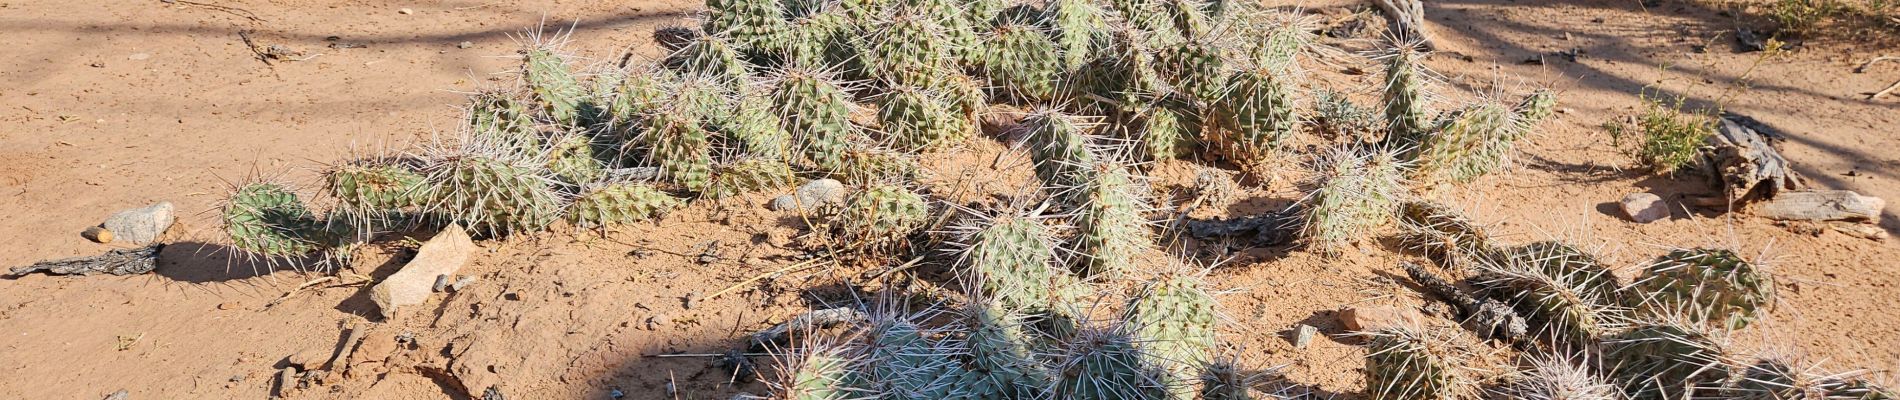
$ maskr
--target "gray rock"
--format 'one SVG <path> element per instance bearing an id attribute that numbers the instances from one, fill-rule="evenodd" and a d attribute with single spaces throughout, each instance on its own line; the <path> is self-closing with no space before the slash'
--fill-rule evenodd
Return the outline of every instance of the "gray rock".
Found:
<path id="1" fill-rule="evenodd" d="M 1634 193 L 1623 198 L 1619 203 L 1621 208 L 1632 221 L 1639 223 L 1647 223 L 1662 219 L 1668 218 L 1670 213 L 1662 198 L 1654 194 L 1648 193 Z"/>
<path id="2" fill-rule="evenodd" d="M 174 206 L 168 202 L 161 202 L 150 206 L 120 211 L 107 218 L 101 226 L 113 233 L 114 241 L 140 245 L 154 243 L 175 221 Z"/>
<path id="3" fill-rule="evenodd" d="M 792 195 L 781 196 L 773 200 L 768 207 L 776 211 L 783 211 L 794 210 L 801 206 L 808 210 L 814 209 L 824 205 L 842 202 L 845 194 L 844 185 L 839 181 L 832 179 L 818 179 L 810 182 L 797 188 Z"/>
<path id="4" fill-rule="evenodd" d="M 1295 348 L 1305 348 L 1318 333 L 1318 329 L 1314 326 L 1303 324 L 1297 324 L 1292 333 L 1292 343 Z"/>

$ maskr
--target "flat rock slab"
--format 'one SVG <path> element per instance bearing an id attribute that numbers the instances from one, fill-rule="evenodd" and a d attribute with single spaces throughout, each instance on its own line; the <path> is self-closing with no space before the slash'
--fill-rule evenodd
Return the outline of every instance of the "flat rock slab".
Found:
<path id="1" fill-rule="evenodd" d="M 111 241 L 115 241 L 141 245 L 155 242 L 175 222 L 174 207 L 171 202 L 161 202 L 150 206 L 119 211 L 107 218 L 101 226 L 111 233 Z"/>
<path id="2" fill-rule="evenodd" d="M 436 277 L 442 275 L 454 275 L 469 259 L 476 247 L 462 227 L 451 224 L 418 248 L 416 257 L 396 272 L 371 289 L 371 298 L 378 306 L 384 318 L 392 318 L 400 307 L 424 303 L 431 294 Z"/>
<path id="3" fill-rule="evenodd" d="M 1769 218 L 1781 220 L 1835 221 L 1877 221 L 1885 203 L 1883 199 L 1861 195 L 1855 192 L 1844 190 L 1818 190 L 1816 191 L 1787 191 L 1778 193 L 1772 198 L 1757 204 L 1755 213 Z"/>

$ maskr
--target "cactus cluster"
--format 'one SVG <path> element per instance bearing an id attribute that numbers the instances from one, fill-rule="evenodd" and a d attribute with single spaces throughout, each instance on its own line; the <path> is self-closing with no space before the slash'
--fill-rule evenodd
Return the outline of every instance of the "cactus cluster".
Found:
<path id="1" fill-rule="evenodd" d="M 1144 194 L 1148 191 L 1136 179 L 1128 169 L 1116 164 L 1099 164 L 1088 174 L 1091 178 L 1085 181 L 1075 197 L 1082 202 L 1075 211 L 1074 219 L 1077 231 L 1076 248 L 1081 254 L 1077 269 L 1089 277 L 1117 277 L 1135 270 L 1136 258 L 1153 247 L 1155 242 L 1144 213 L 1148 211 L 1149 206 Z"/>
<path id="2" fill-rule="evenodd" d="M 1162 383 L 1175 393 L 1175 398 L 1193 398 L 1194 391 L 1189 382 L 1199 379 L 1200 367 L 1212 361 L 1210 355 L 1216 342 L 1214 328 L 1216 317 L 1213 312 L 1215 300 L 1196 277 L 1182 272 L 1163 277 L 1147 286 L 1142 293 L 1131 301 L 1127 322 L 1133 329 L 1148 363 L 1163 372 Z"/>
<path id="3" fill-rule="evenodd" d="M 921 195 L 901 185 L 874 185 L 848 196 L 834 219 L 844 243 L 869 249 L 881 249 L 893 246 L 901 246 L 908 236 L 924 226 L 928 222 L 930 215 L 929 205 Z"/>

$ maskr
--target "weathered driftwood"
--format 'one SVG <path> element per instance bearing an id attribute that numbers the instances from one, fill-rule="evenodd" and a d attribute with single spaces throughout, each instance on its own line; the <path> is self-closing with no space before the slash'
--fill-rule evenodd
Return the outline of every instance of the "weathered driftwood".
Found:
<path id="1" fill-rule="evenodd" d="M 1719 118 L 1716 132 L 1707 139 L 1708 149 L 1703 153 L 1704 163 L 1710 174 L 1731 201 L 1743 201 L 1771 198 L 1784 191 L 1796 191 L 1806 189 L 1807 182 L 1778 151 L 1773 145 L 1771 135 L 1775 133 L 1751 118 L 1730 114 Z"/>
<path id="2" fill-rule="evenodd" d="M 29 266 L 11 268 L 11 275 L 19 276 L 42 271 L 54 275 L 90 275 L 100 273 L 106 273 L 116 275 L 133 275 L 147 273 L 156 269 L 157 259 L 163 248 L 164 244 L 153 244 L 144 247 L 112 250 L 100 255 L 70 258 L 39 262 Z"/>
<path id="3" fill-rule="evenodd" d="M 747 347 L 752 350 L 759 351 L 767 349 L 776 344 L 783 344 L 794 332 L 807 332 L 847 323 L 855 323 L 867 321 L 868 317 L 861 311 L 847 307 L 834 308 L 811 311 L 762 331 L 754 333 L 749 339 Z"/>
<path id="4" fill-rule="evenodd" d="M 1404 261 L 1401 266 L 1413 281 L 1423 287 L 1431 294 L 1458 308 L 1463 327 L 1474 332 L 1482 338 L 1502 341 L 1517 346 L 1525 346 L 1533 342 L 1530 336 L 1526 319 L 1519 315 L 1507 305 L 1494 299 L 1478 299 L 1466 294 L 1455 286 L 1423 269 L 1420 265 Z"/>
<path id="5" fill-rule="evenodd" d="M 1884 200 L 1875 197 L 1863 196 L 1851 191 L 1841 190 L 1826 190 L 1822 191 L 1797 191 L 1780 193 L 1773 198 L 1755 204 L 1753 210 L 1755 214 L 1779 220 L 1836 221 L 1873 221 L 1878 219 L 1881 211 L 1884 207 Z"/>
<path id="6" fill-rule="evenodd" d="M 1425 24 L 1423 5 L 1422 0 L 1374 0 L 1373 3 L 1378 6 L 1390 21 L 1390 31 L 1402 41 L 1415 41 L 1426 50 L 1435 50 L 1436 47 L 1432 40 L 1432 36 Z"/>

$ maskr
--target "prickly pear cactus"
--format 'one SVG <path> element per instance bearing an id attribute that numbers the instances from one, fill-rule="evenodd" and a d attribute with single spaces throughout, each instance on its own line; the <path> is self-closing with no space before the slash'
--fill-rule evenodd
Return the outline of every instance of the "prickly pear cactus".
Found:
<path id="1" fill-rule="evenodd" d="M 888 85 L 928 87 L 937 85 L 936 80 L 949 69 L 950 44 L 936 18 L 929 15 L 915 14 L 909 11 L 894 12 L 880 21 L 878 27 L 861 38 L 866 52 L 864 63 L 870 75 Z"/>
<path id="2" fill-rule="evenodd" d="M 1726 329 L 1741 329 L 1753 321 L 1775 302 L 1774 278 L 1732 251 L 1724 249 L 1697 248 L 1675 250 L 1655 261 L 1648 267 L 1646 275 L 1634 284 L 1647 297 L 1639 308 L 1651 314 L 1666 313 L 1680 313 L 1696 320 Z"/>
<path id="3" fill-rule="evenodd" d="M 789 185 L 795 176 L 793 169 L 781 160 L 769 158 L 749 158 L 717 165 L 713 168 L 710 185 L 700 193 L 704 197 L 714 199 L 724 199 L 748 193 L 782 188 Z"/>
<path id="4" fill-rule="evenodd" d="M 1201 373 L 1201 387 L 1200 398 L 1204 400 L 1251 400 L 1255 398 L 1251 389 L 1252 385 L 1251 379 L 1245 375 L 1232 360 L 1218 360 L 1206 364 Z"/>
<path id="5" fill-rule="evenodd" d="M 786 40 L 786 32 L 789 28 L 788 24 L 783 18 L 786 12 L 778 0 L 709 0 L 705 2 L 709 11 L 702 28 L 708 34 L 722 34 L 730 38 L 735 46 L 755 52 L 770 52 L 784 47 Z"/>
<path id="6" fill-rule="evenodd" d="M 1157 67 L 1162 77 L 1177 90 L 1199 101 L 1210 104 L 1219 102 L 1226 87 L 1225 81 L 1228 77 L 1225 56 L 1221 49 L 1223 45 L 1211 40 L 1194 39 L 1174 46 L 1162 48 L 1157 60 Z"/>
<path id="7" fill-rule="evenodd" d="M 1799 367 L 1787 360 L 1777 357 L 1762 357 L 1752 364 L 1739 368 L 1740 376 L 1728 383 L 1723 389 L 1722 398 L 1750 400 L 1789 400 L 1860 399 L 1864 397 L 1850 392 L 1850 383 L 1837 376 L 1825 376 L 1815 373 L 1817 369 L 1813 367 Z"/>
<path id="8" fill-rule="evenodd" d="M 1693 390 L 1715 388 L 1728 377 L 1727 362 L 1732 358 L 1712 333 L 1695 326 L 1673 322 L 1644 322 L 1603 340 L 1604 364 L 1609 367 L 1611 376 L 1627 395 L 1633 400 L 1668 400 L 1694 398 Z"/>
<path id="9" fill-rule="evenodd" d="M 398 162 L 382 160 L 371 160 L 366 162 L 348 163 L 338 166 L 323 174 L 329 193 L 338 199 L 342 209 L 356 215 L 373 216 L 422 205 L 429 197 L 423 184 L 423 176 L 414 170 L 413 166 Z"/>
<path id="10" fill-rule="evenodd" d="M 1400 224 L 1402 245 L 1408 250 L 1420 253 L 1443 265 L 1456 268 L 1466 268 L 1498 259 L 1499 251 L 1477 223 L 1466 218 L 1462 214 L 1448 206 L 1430 201 L 1409 201 L 1402 204 L 1397 216 Z"/>
<path id="11" fill-rule="evenodd" d="M 548 163 L 547 167 L 561 182 L 571 185 L 576 185 L 598 179 L 605 174 L 604 164 L 595 156 L 596 145 L 588 136 L 581 132 L 573 132 L 556 135 L 547 139 L 550 144 L 547 155 Z"/>
<path id="12" fill-rule="evenodd" d="M 1163 372 L 1163 384 L 1178 398 L 1193 398 L 1196 393 L 1200 367 L 1211 360 L 1210 355 L 1214 345 L 1215 301 L 1199 278 L 1182 273 L 1160 275 L 1158 281 L 1151 283 L 1128 306 L 1129 312 L 1126 323 L 1133 328 L 1143 355 L 1148 364 Z"/>
<path id="13" fill-rule="evenodd" d="M 909 235 L 922 227 L 929 219 L 929 208 L 923 197 L 907 188 L 896 185 L 874 185 L 852 195 L 845 203 L 841 213 L 835 221 L 843 233 L 842 237 L 847 238 L 847 243 L 860 244 L 868 248 L 888 248 L 901 245 Z"/>
<path id="14" fill-rule="evenodd" d="M 1135 258 L 1153 247 L 1155 242 L 1143 213 L 1150 207 L 1143 194 L 1147 190 L 1137 183 L 1127 169 L 1117 164 L 1102 164 L 1093 167 L 1092 179 L 1083 182 L 1080 195 L 1083 202 L 1079 207 L 1075 218 L 1078 234 L 1076 247 L 1079 254 L 1079 269 L 1086 278 L 1116 278 L 1135 269 Z"/>
<path id="15" fill-rule="evenodd" d="M 1253 57 L 1258 66 L 1279 76 L 1294 76 L 1299 72 L 1298 56 L 1310 45 L 1318 39 L 1314 33 L 1317 24 L 1308 18 L 1293 16 L 1287 18 L 1268 28 L 1263 41 L 1258 44 L 1253 51 Z"/>
<path id="16" fill-rule="evenodd" d="M 1107 42 L 1094 58 L 1077 69 L 1072 83 L 1065 85 L 1066 90 L 1073 91 L 1067 97 L 1077 102 L 1083 111 L 1096 114 L 1123 114 L 1149 107 L 1159 107 L 1157 99 L 1165 85 L 1156 69 L 1154 52 L 1147 44 L 1148 38 L 1147 33 L 1130 27 L 1122 26 L 1111 29 L 1107 35 Z"/>
<path id="17" fill-rule="evenodd" d="M 283 185 L 272 183 L 253 183 L 239 186 L 225 203 L 222 212 L 222 220 L 235 248 L 257 256 L 269 258 L 288 258 L 304 256 L 326 248 L 319 236 L 322 225 L 293 191 Z"/>
<path id="18" fill-rule="evenodd" d="M 542 230 L 559 215 L 562 201 L 554 187 L 557 183 L 545 170 L 543 161 L 502 154 L 477 146 L 460 152 L 432 157 L 423 169 L 433 202 L 425 208 L 443 215 L 476 231 L 494 235 Z"/>
<path id="19" fill-rule="evenodd" d="M 773 108 L 787 132 L 792 135 L 794 143 L 803 159 L 816 168 L 827 171 L 837 171 L 844 168 L 846 154 L 860 134 L 849 118 L 852 106 L 849 95 L 837 84 L 816 72 L 799 69 L 789 69 L 782 72 L 772 91 Z"/>
<path id="20" fill-rule="evenodd" d="M 867 387 L 866 378 L 857 369 L 862 362 L 851 349 L 833 345 L 813 345 L 779 357 L 782 370 L 780 374 L 786 381 L 775 384 L 776 398 L 792 400 L 848 400 L 864 398 L 874 392 Z"/>
<path id="21" fill-rule="evenodd" d="M 560 54 L 553 47 L 544 45 L 527 49 L 523 70 L 523 76 L 529 88 L 539 100 L 547 116 L 557 123 L 569 126 L 579 125 L 580 106 L 587 96 L 586 88 L 578 81 L 569 65 L 565 55 Z"/>
<path id="22" fill-rule="evenodd" d="M 636 182 L 608 181 L 588 185 L 567 207 L 566 219 L 575 226 L 584 229 L 601 228 L 638 222 L 657 218 L 669 211 L 683 206 L 684 202 L 648 184 Z"/>
<path id="23" fill-rule="evenodd" d="M 1105 400 L 1126 399 L 1157 400 L 1169 398 L 1170 392 L 1164 383 L 1163 373 L 1147 362 L 1137 344 L 1138 339 L 1121 327 L 1100 327 L 1083 330 L 1066 348 L 1058 369 L 1060 375 L 1055 398 L 1083 400 Z"/>
<path id="24" fill-rule="evenodd" d="M 897 180 L 913 180 L 921 169 L 914 155 L 902 152 L 878 148 L 860 148 L 847 151 L 844 158 L 844 165 L 832 172 L 832 176 L 847 183 L 854 184 L 867 184 Z"/>
<path id="25" fill-rule="evenodd" d="M 1169 20 L 1174 30 L 1180 37 L 1189 38 L 1207 37 L 1216 24 L 1207 13 L 1206 5 L 1199 0 L 1152 0 Z"/>
<path id="26" fill-rule="evenodd" d="M 985 39 L 983 46 L 986 52 L 981 68 L 996 87 L 996 97 L 1023 103 L 1031 103 L 1049 100 L 1055 95 L 1057 82 L 1063 70 L 1056 43 L 1047 33 L 1032 25 L 1017 23 L 1006 23 L 996 27 Z"/>
<path id="27" fill-rule="evenodd" d="M 1306 199 L 1304 235 L 1309 243 L 1328 253 L 1335 253 L 1370 229 L 1381 225 L 1393 217 L 1403 185 L 1402 169 L 1391 153 L 1378 150 L 1367 154 L 1348 149 L 1338 149 L 1322 161 L 1324 180 L 1319 189 Z"/>
<path id="28" fill-rule="evenodd" d="M 497 143 L 516 148 L 516 152 L 540 147 L 539 134 L 536 130 L 533 114 L 524 101 L 505 91 L 483 91 L 472 96 L 467 112 L 471 134 L 486 141 Z"/>
<path id="29" fill-rule="evenodd" d="M 795 67 L 820 69 L 835 65 L 841 65 L 840 56 L 844 56 L 850 45 L 846 36 L 850 29 L 850 18 L 834 7 L 819 6 L 814 9 L 806 11 L 788 10 L 789 14 L 796 16 L 789 20 L 782 45 L 772 52 L 783 59 L 784 64 Z M 827 1 L 805 1 L 800 3 L 833 4 Z M 802 6 L 787 8 L 812 8 Z"/>
<path id="30" fill-rule="evenodd" d="M 1513 147 L 1516 137 L 1510 130 L 1514 125 L 1512 112 L 1505 105 L 1492 101 L 1484 101 L 1446 116 L 1436 129 L 1437 133 L 1425 136 L 1419 144 L 1412 174 L 1415 180 L 1465 183 L 1501 168 L 1505 162 L 1504 158 Z"/>
<path id="31" fill-rule="evenodd" d="M 1528 367 L 1508 378 L 1504 386 L 1495 392 L 1511 399 L 1564 400 L 1616 400 L 1624 398 L 1618 388 L 1590 369 L 1575 363 L 1563 356 L 1532 356 L 1528 362 Z"/>
<path id="32" fill-rule="evenodd" d="M 1320 132 L 1345 140 L 1366 140 L 1372 138 L 1375 132 L 1383 132 L 1384 121 L 1369 109 L 1352 102 L 1344 94 L 1328 89 L 1315 90 L 1314 101 L 1313 120 Z"/>
<path id="33" fill-rule="evenodd" d="M 1421 54 L 1403 47 L 1387 57 L 1383 97 L 1384 116 L 1388 132 L 1384 142 L 1387 149 L 1405 151 L 1407 160 L 1414 149 L 1420 146 L 1430 132 L 1430 117 L 1425 73 L 1422 66 L 1418 65 Z"/>
<path id="34" fill-rule="evenodd" d="M 1595 344 L 1598 340 L 1619 328 L 1620 309 L 1615 308 L 1615 299 L 1602 297 L 1602 293 L 1596 289 L 1607 285 L 1591 286 L 1592 280 L 1581 277 L 1549 274 L 1542 265 L 1526 262 L 1507 262 L 1503 263 L 1480 263 L 1475 280 L 1528 319 L 1536 333 L 1563 348 L 1580 349 Z"/>
<path id="35" fill-rule="evenodd" d="M 1095 157 L 1089 148 L 1085 129 L 1076 118 L 1051 109 L 1044 109 L 1033 113 L 1023 119 L 1021 126 L 1026 132 L 1024 146 L 1028 147 L 1037 175 L 1047 187 L 1059 192 L 1063 190 L 1082 187 L 1088 180 L 1088 176 L 1095 161 Z"/>
<path id="36" fill-rule="evenodd" d="M 1027 310 L 1040 308 L 1049 303 L 1050 287 L 1055 249 L 1054 238 L 1049 228 L 1042 223 L 1026 217 L 1006 214 L 983 218 L 975 218 L 958 229 L 963 232 L 959 277 L 972 293 L 977 293 L 995 302 L 1006 310 Z"/>
<path id="37" fill-rule="evenodd" d="M 869 365 L 868 378 L 883 399 L 904 400 L 930 400 L 943 399 L 960 389 L 956 384 L 964 371 L 953 356 L 956 351 L 936 338 L 936 334 L 924 330 L 906 317 L 886 316 L 874 320 L 864 347 Z"/>
<path id="38" fill-rule="evenodd" d="M 731 112 L 715 113 L 706 123 L 709 129 L 730 140 L 738 142 L 734 145 L 744 154 L 753 157 L 786 160 L 791 156 L 792 142 L 791 135 L 785 131 L 781 119 L 774 112 L 771 99 L 763 94 L 748 90 L 740 92 Z"/>
<path id="39" fill-rule="evenodd" d="M 956 112 L 958 105 L 952 104 L 942 96 L 934 92 L 916 88 L 899 86 L 895 87 L 883 95 L 878 114 L 878 119 L 885 134 L 896 143 L 897 148 L 912 152 L 936 149 L 962 140 L 963 136 L 971 132 L 970 123 Z"/>
<path id="40" fill-rule="evenodd" d="M 662 63 L 668 68 L 685 74 L 709 77 L 728 84 L 738 84 L 744 82 L 747 73 L 746 64 L 742 61 L 740 52 L 731 41 L 721 34 L 714 33 L 701 35 L 667 57 Z"/>
<path id="41" fill-rule="evenodd" d="M 963 315 L 970 330 L 964 340 L 968 353 L 969 371 L 959 383 L 963 397 L 978 399 L 1029 399 L 1046 398 L 1046 390 L 1052 383 L 1052 374 L 1038 359 L 1032 348 L 1033 336 L 1023 328 L 1024 321 L 1020 314 L 1011 311 L 1000 302 L 993 300 L 979 300 L 971 303 Z"/>
<path id="42" fill-rule="evenodd" d="M 1106 25 L 1105 11 L 1093 2 L 1088 0 L 1054 0 L 1049 3 L 1047 12 L 1049 22 L 1053 27 L 1053 34 L 1056 46 L 1060 53 L 1061 65 L 1065 71 L 1077 68 L 1094 58 L 1094 47 L 1104 36 L 1099 27 Z"/>
<path id="43" fill-rule="evenodd" d="M 1295 113 L 1296 106 L 1289 90 L 1275 72 L 1263 69 L 1252 69 L 1234 74 L 1216 105 L 1215 112 L 1220 125 L 1219 133 L 1212 142 L 1226 153 L 1229 158 L 1243 164 L 1252 164 L 1271 159 L 1271 153 L 1279 150 L 1281 143 L 1294 133 L 1299 121 Z"/>
<path id="44" fill-rule="evenodd" d="M 1518 125 L 1513 128 L 1515 134 L 1520 136 L 1528 134 L 1529 130 L 1553 114 L 1557 105 L 1556 93 L 1548 89 L 1539 89 L 1528 96 L 1511 109 L 1516 116 L 1513 120 Z"/>
<path id="45" fill-rule="evenodd" d="M 1370 334 L 1367 359 L 1365 366 L 1368 398 L 1375 400 L 1450 400 L 1470 398 L 1475 394 L 1476 384 L 1463 364 L 1469 353 L 1455 342 L 1451 332 L 1433 329 L 1389 328 Z"/>
<path id="46" fill-rule="evenodd" d="M 1525 265 L 1599 300 L 1608 305 L 1625 304 L 1618 297 L 1618 282 L 1607 266 L 1601 264 L 1596 257 L 1581 249 L 1558 241 L 1539 241 L 1515 247 L 1503 252 L 1509 263 Z"/>
<path id="47" fill-rule="evenodd" d="M 648 146 L 651 163 L 660 167 L 660 177 L 676 184 L 689 191 L 702 191 L 711 183 L 712 155 L 711 134 L 698 123 L 671 113 L 661 113 L 647 116 L 643 136 L 640 140 Z"/>

